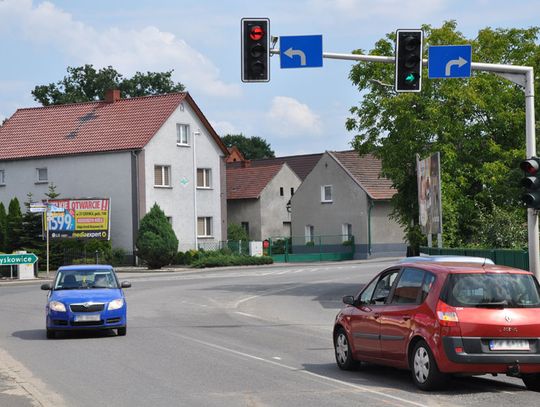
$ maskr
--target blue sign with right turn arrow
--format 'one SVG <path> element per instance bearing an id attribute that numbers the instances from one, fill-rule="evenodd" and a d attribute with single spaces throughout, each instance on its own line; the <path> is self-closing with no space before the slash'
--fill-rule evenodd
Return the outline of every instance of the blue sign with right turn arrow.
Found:
<path id="1" fill-rule="evenodd" d="M 452 45 L 448 46 L 430 46 L 428 50 L 428 76 L 430 79 L 437 78 L 467 78 L 471 76 L 472 49 L 472 45 Z"/>

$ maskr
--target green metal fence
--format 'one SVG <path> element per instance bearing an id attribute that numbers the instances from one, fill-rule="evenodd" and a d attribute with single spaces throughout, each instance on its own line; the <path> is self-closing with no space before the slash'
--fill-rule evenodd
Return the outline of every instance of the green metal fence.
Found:
<path id="1" fill-rule="evenodd" d="M 420 252 L 430 255 L 452 255 L 473 256 L 490 258 L 496 264 L 514 267 L 526 270 L 529 270 L 529 262 L 528 251 L 524 250 L 498 249 L 461 248 L 436 248 L 420 247 Z"/>
<path id="2" fill-rule="evenodd" d="M 353 236 L 335 235 L 323 235 L 310 238 L 304 236 L 282 237 L 275 237 L 268 239 L 269 243 L 268 253 L 273 258 L 274 262 L 310 262 L 350 260 L 354 258 L 355 245 Z"/>

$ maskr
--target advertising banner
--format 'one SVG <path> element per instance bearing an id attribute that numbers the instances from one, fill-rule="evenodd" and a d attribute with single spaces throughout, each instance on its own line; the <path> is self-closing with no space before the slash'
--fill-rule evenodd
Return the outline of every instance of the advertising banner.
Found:
<path id="1" fill-rule="evenodd" d="M 438 234 L 442 233 L 442 218 L 441 195 L 440 170 L 440 154 L 437 152 L 431 156 L 422 160 L 417 156 L 417 174 L 418 190 L 419 212 L 419 220 L 423 233 L 428 235 L 433 234 Z"/>
<path id="2" fill-rule="evenodd" d="M 73 238 L 110 240 L 110 199 L 106 198 L 93 198 L 91 199 L 54 199 L 47 202 L 48 210 L 46 214 L 49 222 L 43 222 L 49 230 L 51 238 Z"/>

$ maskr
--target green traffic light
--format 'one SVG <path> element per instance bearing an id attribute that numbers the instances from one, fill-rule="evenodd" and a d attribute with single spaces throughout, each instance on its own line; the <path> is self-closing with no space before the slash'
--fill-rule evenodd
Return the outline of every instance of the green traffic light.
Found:
<path id="1" fill-rule="evenodd" d="M 413 83 L 415 80 L 415 75 L 413 73 L 409 73 L 405 78 L 405 82 L 409 83 Z"/>

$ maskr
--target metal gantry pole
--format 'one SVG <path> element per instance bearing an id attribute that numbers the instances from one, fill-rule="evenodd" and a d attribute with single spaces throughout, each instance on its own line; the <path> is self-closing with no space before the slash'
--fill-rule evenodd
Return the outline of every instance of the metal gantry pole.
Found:
<path id="1" fill-rule="evenodd" d="M 471 69 L 478 71 L 495 73 L 519 85 L 524 89 L 525 99 L 526 129 L 526 149 L 527 159 L 536 155 L 535 117 L 534 102 L 534 72 L 533 67 L 512 65 L 471 62 Z M 536 210 L 528 208 L 527 212 L 528 220 L 528 235 L 529 269 L 540 280 L 540 247 L 538 214 Z M 357 54 L 349 54 L 331 53 L 323 52 L 323 58 L 356 61 L 386 63 L 390 63 L 395 64 L 395 57 Z M 279 49 L 272 49 L 270 54 L 280 54 Z M 428 65 L 428 60 L 424 58 L 423 63 L 424 67 Z"/>

